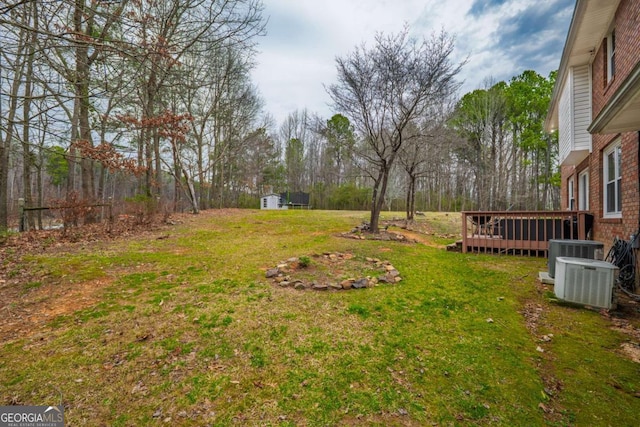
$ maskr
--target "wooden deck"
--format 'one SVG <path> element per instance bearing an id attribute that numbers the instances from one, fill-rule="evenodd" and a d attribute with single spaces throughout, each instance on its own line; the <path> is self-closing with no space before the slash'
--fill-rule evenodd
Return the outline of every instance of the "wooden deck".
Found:
<path id="1" fill-rule="evenodd" d="M 579 211 L 479 211 L 471 212 L 462 212 L 462 251 L 476 253 L 506 253 L 539 256 L 547 256 L 549 239 L 574 239 L 586 240 L 593 223 L 593 217 L 589 212 Z"/>

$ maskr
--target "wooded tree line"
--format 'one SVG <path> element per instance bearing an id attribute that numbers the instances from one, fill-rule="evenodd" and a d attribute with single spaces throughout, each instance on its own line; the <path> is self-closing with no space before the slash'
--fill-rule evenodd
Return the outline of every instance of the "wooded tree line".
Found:
<path id="1" fill-rule="evenodd" d="M 557 141 L 541 129 L 555 76 L 545 78 L 531 71 L 456 99 L 456 77 L 462 65 L 449 62 L 454 40 L 443 32 L 419 43 L 408 36 L 408 29 L 396 35 L 379 35 L 373 47 L 358 46 L 352 54 L 337 60 L 338 84 L 327 86 L 338 114 L 326 119 L 305 110 L 291 112 L 284 122 L 276 125 L 267 113 L 249 74 L 255 62 L 255 48 L 266 27 L 261 0 L 131 0 L 109 1 L 73 0 L 16 0 L 0 5 L 0 230 L 7 228 L 21 197 L 27 206 L 45 206 L 50 204 L 111 202 L 123 212 L 125 205 L 143 206 L 153 213 L 228 207 L 259 207 L 259 196 L 270 191 L 309 191 L 314 208 L 406 210 L 409 217 L 416 210 L 498 209 L 512 207 L 538 209 L 558 206 L 556 171 Z M 360 94 L 353 95 L 347 82 L 360 81 Z M 38 226 L 39 216 L 29 217 L 30 227 Z M 382 87 L 385 97 L 373 96 Z M 84 221 L 97 220 L 90 213 Z"/>

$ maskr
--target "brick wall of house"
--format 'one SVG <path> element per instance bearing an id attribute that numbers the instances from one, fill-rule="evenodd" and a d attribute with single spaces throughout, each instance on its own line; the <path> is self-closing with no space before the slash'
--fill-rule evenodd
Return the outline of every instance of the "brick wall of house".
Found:
<path id="1" fill-rule="evenodd" d="M 590 188 L 589 209 L 595 216 L 593 239 L 605 243 L 605 253 L 611 245 L 615 236 L 628 240 L 630 235 L 638 230 L 640 217 L 639 150 L 640 141 L 638 131 L 629 133 L 608 135 L 593 134 L 592 154 L 578 166 L 562 168 L 562 208 L 567 208 L 567 184 L 572 175 L 577 184 L 579 173 L 587 167 L 589 168 Z M 611 82 L 607 82 L 606 59 L 606 40 L 601 43 L 595 55 L 592 65 L 592 117 L 595 118 L 621 84 L 640 60 L 640 0 L 622 0 L 616 13 L 615 22 L 616 41 L 615 64 L 615 75 Z M 622 219 L 603 219 L 603 151 L 611 144 L 621 139 L 622 161 Z"/>
<path id="2" fill-rule="evenodd" d="M 590 178 L 590 209 L 595 216 L 594 233 L 593 239 L 604 242 L 607 248 L 612 242 L 615 236 L 628 240 L 631 234 L 636 232 L 639 226 L 640 190 L 638 173 L 639 169 L 638 156 L 638 150 L 639 142 L 637 132 L 618 135 L 594 135 L 594 150 L 589 162 Z M 611 143 L 616 142 L 621 139 L 622 165 L 622 218 L 611 219 L 603 218 L 603 193 L 604 185 L 602 173 L 603 169 L 603 151 Z"/>
<path id="3" fill-rule="evenodd" d="M 601 43 L 594 59 L 592 67 L 593 99 L 593 118 L 597 116 L 611 95 L 615 92 L 630 73 L 640 59 L 640 0 L 622 0 L 616 13 L 615 20 L 616 47 L 615 56 L 615 74 L 611 82 L 607 83 L 606 72 L 606 42 Z"/>

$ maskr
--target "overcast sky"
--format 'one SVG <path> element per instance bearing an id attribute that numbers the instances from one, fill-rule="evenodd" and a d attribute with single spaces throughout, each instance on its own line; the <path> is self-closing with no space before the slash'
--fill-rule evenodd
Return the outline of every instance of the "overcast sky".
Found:
<path id="1" fill-rule="evenodd" d="M 268 18 L 267 35 L 259 40 L 257 66 L 252 77 L 266 104 L 264 109 L 275 118 L 279 125 L 292 111 L 305 109 L 328 119 L 332 114 L 331 101 L 324 88 L 336 81 L 335 57 L 345 57 L 363 42 L 370 46 L 376 33 L 396 34 L 407 24 L 413 37 L 424 37 L 443 29 L 456 38 L 456 60 L 469 59 L 459 78 L 463 83 L 461 94 L 484 87 L 487 81 L 507 80 L 530 68 L 547 77 L 550 71 L 557 69 L 574 7 L 575 0 L 263 0 Z"/>

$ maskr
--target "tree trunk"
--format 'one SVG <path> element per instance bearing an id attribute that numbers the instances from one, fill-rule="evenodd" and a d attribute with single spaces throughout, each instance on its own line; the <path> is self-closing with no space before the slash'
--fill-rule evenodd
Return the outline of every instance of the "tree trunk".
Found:
<path id="1" fill-rule="evenodd" d="M 155 164 L 155 175 L 153 181 L 153 189 L 152 193 L 155 197 L 156 200 L 159 200 L 162 194 L 161 192 L 162 184 L 162 170 L 161 166 L 160 145 L 160 134 L 156 128 L 154 131 L 154 140 L 153 149 Z"/>
<path id="2" fill-rule="evenodd" d="M 78 137 L 78 125 L 79 109 L 77 105 L 80 100 L 76 97 L 74 100 L 74 104 L 73 113 L 71 119 L 71 130 L 69 152 L 67 159 L 68 172 L 66 186 L 66 193 L 68 198 L 75 190 L 76 180 L 76 167 L 78 159 L 76 144 Z"/>
<path id="3" fill-rule="evenodd" d="M 36 189 L 38 197 L 38 206 L 43 206 L 44 202 L 43 191 L 42 192 L 43 187 L 42 182 L 43 178 L 42 173 L 42 161 L 36 168 Z M 37 228 L 41 230 L 43 229 L 42 214 L 42 210 L 38 211 L 36 216 L 37 224 Z"/>
<path id="4" fill-rule="evenodd" d="M 25 76 L 23 111 L 23 130 L 22 134 L 23 168 L 23 196 L 26 207 L 33 207 L 32 184 L 31 176 L 33 161 L 30 146 L 30 112 L 32 100 L 32 86 L 33 62 L 35 42 L 33 39 L 36 33 L 32 33 L 27 55 L 27 64 Z M 26 223 L 25 225 L 27 230 L 35 228 L 35 221 L 32 211 L 26 215 Z"/>
<path id="5" fill-rule="evenodd" d="M 8 207 L 9 201 L 9 155 L 15 131 L 15 118 L 17 113 L 19 89 L 21 85 L 21 80 L 24 73 L 25 62 L 18 62 L 23 53 L 27 36 L 27 32 L 23 29 L 20 33 L 15 57 L 14 68 L 14 78 L 11 85 L 11 92 L 9 106 L 9 110 L 7 113 L 5 133 L 5 139 L 0 141 L 0 232 L 8 230 L 8 217 L 9 211 Z M 0 113 L 0 117 L 4 116 Z M 0 110 L 2 106 L 0 103 Z"/>
<path id="6" fill-rule="evenodd" d="M 182 188 L 180 183 L 181 169 L 179 156 L 177 147 L 175 143 L 172 144 L 172 148 L 174 167 L 173 176 L 174 174 L 174 194 L 173 211 L 177 212 L 180 205 L 181 197 L 181 190 Z"/>
<path id="7" fill-rule="evenodd" d="M 405 204 L 406 220 L 410 220 L 411 213 L 410 215 L 411 210 L 410 206 L 411 192 L 411 176 L 409 179 L 409 183 L 407 187 L 407 190 Z"/>
<path id="8" fill-rule="evenodd" d="M 10 130 L 13 126 L 8 127 L 5 140 L 0 140 L 0 234 L 8 230 L 8 176 L 10 143 L 11 139 L 11 132 Z"/>
<path id="9" fill-rule="evenodd" d="M 372 196 L 372 200 L 370 222 L 370 231 L 373 233 L 379 233 L 379 218 L 387 188 L 390 169 L 387 163 L 380 166 L 380 167 L 373 191 Z"/>
<path id="10" fill-rule="evenodd" d="M 147 166 L 146 161 L 146 154 L 145 150 L 146 144 L 145 142 L 147 137 L 146 134 L 149 131 L 143 128 L 138 131 L 137 155 L 137 159 L 138 165 L 142 165 Z M 147 178 L 148 171 L 145 168 L 144 176 L 137 180 L 136 194 L 146 194 L 147 191 L 145 187 Z"/>
<path id="11" fill-rule="evenodd" d="M 79 139 L 85 142 L 91 147 L 93 146 L 89 116 L 90 110 L 89 87 L 90 76 L 89 75 L 89 48 L 87 43 L 83 42 L 79 42 L 75 49 L 75 95 L 78 101 L 74 105 L 78 110 Z M 82 198 L 85 202 L 90 203 L 94 200 L 95 195 L 95 191 L 93 175 L 93 160 L 84 157 L 80 160 L 82 184 Z M 76 6 L 74 12 L 74 28 L 78 36 L 83 33 L 82 25 L 85 19 L 85 4 L 84 0 L 76 0 Z M 94 215 L 87 215 L 86 222 L 95 222 Z"/>
<path id="12" fill-rule="evenodd" d="M 190 177 L 186 169 L 183 166 L 182 170 L 187 186 L 189 197 L 191 203 L 192 209 L 192 214 L 199 214 L 199 209 L 197 195 L 194 188 L 192 179 Z"/>
<path id="13" fill-rule="evenodd" d="M 206 176 L 204 168 L 204 151 L 202 134 L 202 130 L 198 133 L 200 134 L 196 135 L 197 153 L 197 175 L 199 183 L 200 183 L 197 194 L 201 209 L 208 209 L 208 201 L 205 195 L 205 188 Z"/>
<path id="14" fill-rule="evenodd" d="M 145 145 L 145 163 L 146 167 L 145 180 L 145 190 L 147 197 L 151 198 L 153 195 L 152 189 L 153 181 L 153 171 L 154 167 L 153 162 L 153 154 L 151 133 L 155 133 L 152 131 L 150 132 L 145 132 L 146 136 Z"/>
<path id="15" fill-rule="evenodd" d="M 409 222 L 414 219 L 415 207 L 415 203 L 416 181 L 417 179 L 415 175 L 409 175 L 409 181 L 406 200 L 406 218 Z"/>
<path id="16" fill-rule="evenodd" d="M 0 232 L 8 230 L 8 217 L 9 211 L 8 207 L 9 201 L 9 155 L 15 131 L 15 119 L 18 107 L 18 97 L 21 80 L 24 70 L 24 61 L 20 64 L 16 63 L 14 69 L 14 78 L 12 82 L 9 109 L 7 113 L 6 120 L 5 139 L 0 142 Z M 25 44 L 26 31 L 24 29 L 20 34 L 17 50 L 16 58 L 20 58 L 22 54 Z"/>

